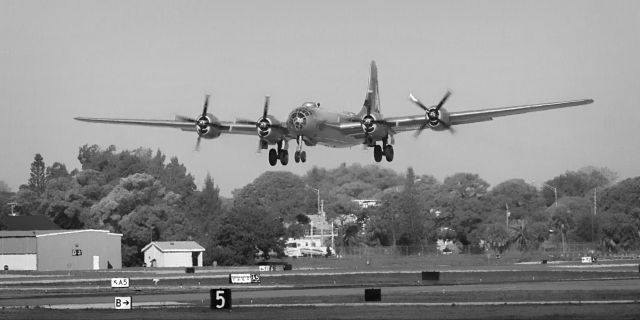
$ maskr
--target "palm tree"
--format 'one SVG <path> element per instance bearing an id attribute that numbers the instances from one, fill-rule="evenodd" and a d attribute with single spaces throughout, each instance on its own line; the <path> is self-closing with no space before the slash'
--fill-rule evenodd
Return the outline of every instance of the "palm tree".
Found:
<path id="1" fill-rule="evenodd" d="M 526 251 L 529 247 L 531 241 L 529 231 L 526 227 L 526 221 L 522 219 L 518 219 L 512 221 L 509 226 L 509 236 L 510 242 L 516 244 L 521 251 Z"/>

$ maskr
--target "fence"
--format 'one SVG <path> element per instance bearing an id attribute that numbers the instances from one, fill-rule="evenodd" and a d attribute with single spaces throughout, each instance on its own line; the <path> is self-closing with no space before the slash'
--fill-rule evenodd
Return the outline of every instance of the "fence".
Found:
<path id="1" fill-rule="evenodd" d="M 437 250 L 435 243 L 418 246 L 388 246 L 368 247 L 364 246 L 346 247 L 336 247 L 336 254 L 342 256 L 366 257 L 371 256 L 415 256 L 443 254 Z M 565 250 L 563 252 L 561 243 L 554 247 L 537 250 L 538 252 L 555 258 L 578 259 L 582 256 L 586 256 L 593 253 L 600 257 L 615 259 L 640 258 L 640 249 L 615 252 L 609 252 L 600 250 L 590 242 L 588 243 L 565 243 Z M 476 246 L 467 246 L 462 247 L 459 254 L 483 254 L 485 251 Z"/>
<path id="2" fill-rule="evenodd" d="M 336 247 L 336 254 L 344 256 L 346 255 L 357 256 L 401 256 L 437 254 L 438 252 L 434 243 L 433 245 L 415 246 L 396 246 L 374 247 Z"/>

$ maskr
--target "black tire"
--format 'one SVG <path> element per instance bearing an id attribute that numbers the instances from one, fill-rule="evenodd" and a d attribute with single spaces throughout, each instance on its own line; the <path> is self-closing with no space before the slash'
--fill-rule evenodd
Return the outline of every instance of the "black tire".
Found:
<path id="1" fill-rule="evenodd" d="M 295 151 L 294 155 L 294 159 L 296 163 L 299 163 L 300 161 L 300 153 L 299 151 Z"/>
<path id="2" fill-rule="evenodd" d="M 383 148 L 379 145 L 375 145 L 374 148 L 374 160 L 377 162 L 381 162 L 383 154 L 382 149 Z"/>
<path id="3" fill-rule="evenodd" d="M 289 158 L 288 151 L 286 150 L 281 150 L 279 155 L 280 161 L 283 166 L 285 166 L 288 164 Z"/>
<path id="4" fill-rule="evenodd" d="M 300 158 L 301 162 L 304 162 L 302 163 L 306 162 L 306 151 L 301 151 L 300 154 Z"/>
<path id="5" fill-rule="evenodd" d="M 269 163 L 271 166 L 275 166 L 278 160 L 278 155 L 276 150 L 274 149 L 270 149 L 269 154 Z"/>
<path id="6" fill-rule="evenodd" d="M 393 145 L 387 145 L 384 149 L 384 151 L 385 157 L 388 162 L 390 162 L 393 160 L 394 156 L 394 150 L 392 146 Z"/>

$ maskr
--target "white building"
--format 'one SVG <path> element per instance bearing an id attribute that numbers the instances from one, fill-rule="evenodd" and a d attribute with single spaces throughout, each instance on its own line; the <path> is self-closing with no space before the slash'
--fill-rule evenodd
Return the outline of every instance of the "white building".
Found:
<path id="1" fill-rule="evenodd" d="M 42 230 L 20 231 L 0 231 L 0 268 L 10 270 L 34 270 L 43 271 L 60 270 L 121 269 L 121 234 L 112 233 L 107 230 L 88 230 Z"/>
<path id="2" fill-rule="evenodd" d="M 142 249 L 144 256 L 144 263 L 150 267 L 186 267 L 203 266 L 203 254 L 205 249 L 197 243 L 193 241 L 153 241 Z"/>
<path id="3" fill-rule="evenodd" d="M 380 200 L 370 199 L 354 199 L 356 200 L 351 200 L 357 203 L 360 207 L 361 209 L 365 209 L 371 207 L 379 206 L 381 203 L 381 201 Z"/>

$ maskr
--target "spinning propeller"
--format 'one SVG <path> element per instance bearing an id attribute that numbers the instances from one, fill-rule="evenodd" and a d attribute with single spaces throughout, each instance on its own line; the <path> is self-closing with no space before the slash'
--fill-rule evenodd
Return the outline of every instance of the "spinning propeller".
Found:
<path id="1" fill-rule="evenodd" d="M 421 101 L 411 94 L 409 95 L 409 99 L 425 111 L 425 121 L 414 135 L 416 138 L 427 126 L 436 127 L 441 124 L 445 128 L 454 133 L 453 127 L 451 128 L 450 124 L 440 118 L 441 114 L 441 109 L 451 94 L 451 91 L 447 91 L 443 98 L 442 98 L 438 104 L 429 108 L 424 105 Z M 443 110 L 446 115 L 446 110 L 443 109 Z"/>
<path id="2" fill-rule="evenodd" d="M 242 123 L 246 124 L 255 125 L 259 138 L 258 148 L 257 152 L 260 153 L 262 149 L 262 145 L 265 137 L 267 137 L 271 132 L 273 128 L 284 128 L 278 123 L 273 123 L 271 119 L 268 116 L 268 112 L 270 101 L 270 96 L 266 94 L 263 110 L 263 114 L 261 118 L 257 121 L 243 120 L 240 119 L 235 122 Z"/>
<path id="3" fill-rule="evenodd" d="M 191 122 L 195 124 L 198 135 L 195 151 L 199 151 L 200 144 L 202 135 L 206 134 L 209 130 L 210 127 L 216 127 L 220 125 L 216 123 L 212 123 L 210 119 L 207 114 L 210 94 L 206 94 L 203 110 L 202 114 L 196 119 L 188 117 L 177 115 L 175 119 L 187 122 Z"/>

